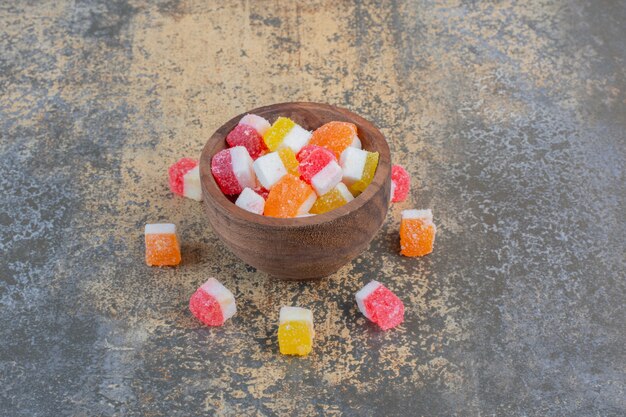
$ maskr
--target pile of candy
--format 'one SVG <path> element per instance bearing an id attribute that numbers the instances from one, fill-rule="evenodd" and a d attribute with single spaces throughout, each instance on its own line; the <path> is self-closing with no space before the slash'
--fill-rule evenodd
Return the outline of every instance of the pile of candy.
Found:
<path id="1" fill-rule="evenodd" d="M 311 133 L 286 117 L 279 117 L 273 125 L 259 115 L 247 114 L 225 139 L 230 147 L 217 153 L 211 160 L 211 172 L 224 195 L 236 196 L 235 205 L 255 214 L 284 218 L 321 214 L 345 205 L 365 190 L 373 179 L 378 163 L 378 153 L 362 150 L 355 125 L 343 122 L 329 122 Z M 355 294 L 356 304 L 360 312 L 384 331 L 393 328 L 404 322 L 404 304 L 394 293 L 377 281 L 371 281 Z M 312 310 L 284 305 L 280 310 L 278 326 L 278 343 L 281 354 L 304 356 L 311 352 L 315 335 Z M 189 309 L 196 318 L 207 326 L 221 326 L 237 312 L 235 295 L 214 278 L 209 278 L 190 298 Z M 431 210 L 411 210 L 402 210 L 400 229 L 400 254 L 409 257 L 423 256 L 432 253 L 436 231 Z M 175 224 L 146 224 L 145 229 L 145 262 L 151 266 L 175 266 L 181 262 L 180 245 Z M 169 168 L 169 184 L 172 192 L 198 201 L 202 200 L 198 161 L 183 157 Z M 405 202 L 410 190 L 410 176 L 402 166 L 393 165 L 391 179 L 391 202 Z"/>
<path id="2" fill-rule="evenodd" d="M 237 126 L 227 135 L 226 142 L 230 147 L 219 152 L 211 160 L 211 171 L 222 192 L 229 196 L 238 196 L 235 205 L 256 214 L 282 218 L 287 218 L 324 213 L 342 206 L 364 191 L 373 179 L 378 163 L 379 153 L 363 150 L 355 125 L 347 122 L 333 121 L 325 124 L 312 132 L 305 129 L 287 117 L 278 117 L 273 125 L 259 115 L 249 114 L 242 118 Z M 408 176 L 399 188 L 399 196 L 408 193 Z"/>

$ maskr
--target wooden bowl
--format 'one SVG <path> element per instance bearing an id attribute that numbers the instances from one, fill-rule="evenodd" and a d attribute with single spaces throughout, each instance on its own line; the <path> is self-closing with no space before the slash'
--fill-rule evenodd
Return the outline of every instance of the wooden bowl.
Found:
<path id="1" fill-rule="evenodd" d="M 361 195 L 342 207 L 320 215 L 290 219 L 275 218 L 253 214 L 238 207 L 221 192 L 211 173 L 211 157 L 227 146 L 225 138 L 245 114 L 238 115 L 227 122 L 214 133 L 204 146 L 199 164 L 205 210 L 214 232 L 231 251 L 248 264 L 271 275 L 285 279 L 299 280 L 325 277 L 335 272 L 366 249 L 385 219 L 389 205 L 391 168 L 390 151 L 385 138 L 374 125 L 361 117 L 347 110 L 326 104 L 303 102 L 289 102 L 262 107 L 248 111 L 263 117 L 273 123 L 278 116 L 288 117 L 308 130 L 313 130 L 330 121 L 344 121 L 356 124 L 364 150 L 380 152 L 379 163 L 372 182 Z"/>

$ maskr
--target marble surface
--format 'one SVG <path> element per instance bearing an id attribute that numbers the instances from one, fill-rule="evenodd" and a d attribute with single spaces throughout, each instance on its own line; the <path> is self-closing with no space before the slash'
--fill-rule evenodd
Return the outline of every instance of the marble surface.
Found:
<path id="1" fill-rule="evenodd" d="M 0 414 L 10 416 L 90 416 L 285 415 L 406 416 L 411 415 L 604 416 L 626 415 L 626 209 L 626 3 L 615 1 L 322 1 L 318 2 L 242 1 L 65 1 L 8 1 L 0 6 L 0 370 Z M 367 251 L 333 276 L 317 283 L 278 282 L 239 261 L 214 236 L 198 202 L 171 196 L 165 170 L 177 157 L 198 155 L 205 141 L 222 122 L 247 109 L 282 101 L 320 101 L 346 107 L 373 121 L 387 137 L 396 163 L 404 165 L 414 178 L 409 201 L 392 206 L 387 220 Z M 372 278 L 381 281 L 404 298 L 407 321 L 394 331 L 380 332 L 359 314 L 352 294 Z M 279 356 L 276 341 L 278 310 L 285 303 L 313 308 L 317 334 L 313 353 L 304 359 Z M 239 311 L 223 328 L 206 329 L 190 316 L 186 305 L 194 289 L 212 275 L 236 293 Z M 432 208 L 438 231 L 435 253 L 419 260 L 399 257 L 398 226 L 401 209 Z M 177 223 L 183 243 L 183 265 L 173 269 L 149 268 L 143 262 L 143 224 L 159 220 Z"/>

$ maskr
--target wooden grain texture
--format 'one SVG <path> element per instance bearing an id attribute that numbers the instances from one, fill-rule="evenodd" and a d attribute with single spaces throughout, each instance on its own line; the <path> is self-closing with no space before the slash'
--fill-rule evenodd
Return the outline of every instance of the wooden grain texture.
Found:
<path id="1" fill-rule="evenodd" d="M 333 273 L 360 254 L 369 244 L 384 221 L 389 206 L 391 165 L 389 148 L 383 134 L 371 123 L 350 111 L 326 104 L 302 102 L 272 104 L 246 112 L 260 115 L 272 122 L 279 116 L 288 117 L 310 131 L 330 121 L 347 121 L 355 124 L 364 149 L 380 153 L 379 162 L 373 181 L 365 191 L 345 206 L 320 215 L 291 219 L 281 219 L 253 214 L 238 207 L 221 192 L 211 173 L 211 157 L 226 147 L 225 138 L 245 113 L 233 118 L 219 128 L 206 143 L 200 159 L 200 170 L 205 210 L 214 232 L 232 252 L 247 263 L 276 277 L 299 280 L 325 277 Z"/>

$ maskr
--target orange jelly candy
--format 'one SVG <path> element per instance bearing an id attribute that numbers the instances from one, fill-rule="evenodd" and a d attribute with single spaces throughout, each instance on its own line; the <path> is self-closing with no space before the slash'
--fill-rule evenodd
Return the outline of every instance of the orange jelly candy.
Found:
<path id="1" fill-rule="evenodd" d="M 145 231 L 146 264 L 150 266 L 173 266 L 178 265 L 181 261 L 181 256 L 179 243 L 176 234 L 176 228 L 174 224 L 146 224 Z"/>
<path id="2" fill-rule="evenodd" d="M 283 218 L 291 218 L 299 215 L 308 213 L 316 199 L 316 195 L 313 189 L 305 182 L 291 174 L 286 174 L 275 184 L 271 188 L 265 204 L 264 213 L 267 216 Z"/>
<path id="3" fill-rule="evenodd" d="M 405 256 L 412 257 L 424 256 L 432 252 L 433 248 L 436 231 L 436 227 L 432 221 L 432 214 L 431 210 L 403 210 L 400 228 L 400 232 L 401 254 Z"/>
<path id="4" fill-rule="evenodd" d="M 321 126 L 313 132 L 309 145 L 315 145 L 323 147 L 333 152 L 338 160 L 342 152 L 354 142 L 357 135 L 357 129 L 355 125 L 351 123 L 335 121 L 332 121 Z"/>

